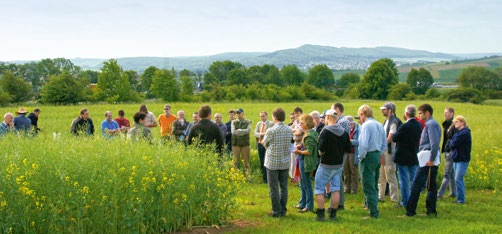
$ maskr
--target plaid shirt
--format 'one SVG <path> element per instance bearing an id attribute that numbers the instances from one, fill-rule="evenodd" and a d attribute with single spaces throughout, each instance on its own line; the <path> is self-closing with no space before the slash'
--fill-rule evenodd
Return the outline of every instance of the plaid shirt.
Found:
<path id="1" fill-rule="evenodd" d="M 340 115 L 339 120 L 338 118 L 337 124 L 339 124 L 345 131 L 346 132 L 350 135 L 350 122 L 346 119 L 344 115 L 342 115 L 344 114 Z"/>
<path id="2" fill-rule="evenodd" d="M 265 136 L 263 140 L 263 144 L 266 148 L 265 162 L 264 166 L 270 170 L 282 170 L 289 169 L 290 165 L 290 151 L 291 139 L 293 135 L 290 127 L 281 122 L 275 124 L 272 128 L 270 128 L 266 131 Z"/>

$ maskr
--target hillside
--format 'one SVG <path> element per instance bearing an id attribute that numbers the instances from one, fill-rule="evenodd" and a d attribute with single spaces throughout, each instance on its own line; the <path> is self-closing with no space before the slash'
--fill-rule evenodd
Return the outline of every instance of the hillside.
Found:
<path id="1" fill-rule="evenodd" d="M 302 69 L 307 69 L 317 64 L 325 64 L 334 70 L 366 69 L 374 60 L 385 57 L 394 59 L 397 64 L 401 64 L 421 62 L 430 62 L 449 61 L 455 59 L 461 59 L 461 57 L 440 53 L 436 53 L 420 50 L 413 50 L 391 47 L 359 48 L 336 47 L 313 45 L 304 45 L 297 48 L 274 51 L 269 53 L 265 52 L 233 52 L 207 56 L 181 57 L 142 57 L 118 58 L 118 62 L 127 70 L 135 70 L 141 72 L 149 66 L 155 66 L 159 68 L 175 68 L 176 70 L 187 69 L 194 71 L 205 71 L 213 61 L 230 60 L 242 63 L 247 67 L 255 65 L 272 64 L 280 68 L 281 67 L 288 64 L 295 64 Z M 74 64 L 80 66 L 85 69 L 99 69 L 105 59 L 88 59 L 78 58 L 72 60 Z"/>
<path id="2" fill-rule="evenodd" d="M 437 83 L 442 83 L 446 84 L 450 83 L 454 83 L 456 79 L 464 68 L 471 66 L 478 66 L 485 67 L 490 69 L 494 69 L 502 66 L 502 56 L 494 56 L 478 59 L 452 60 L 453 61 L 434 63 L 422 65 L 403 65 L 398 68 L 400 75 L 399 74 L 400 81 L 405 81 L 407 75 L 412 68 L 418 69 L 422 67 L 430 71 L 433 77 Z"/>

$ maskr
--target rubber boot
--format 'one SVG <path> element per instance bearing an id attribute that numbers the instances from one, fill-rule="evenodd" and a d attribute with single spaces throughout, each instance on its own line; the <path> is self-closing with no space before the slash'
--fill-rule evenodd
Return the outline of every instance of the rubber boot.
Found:
<path id="1" fill-rule="evenodd" d="M 336 214 L 338 209 L 335 209 L 330 207 L 329 209 L 328 207 L 328 211 L 330 220 L 336 220 Z"/>
<path id="2" fill-rule="evenodd" d="M 316 211 L 317 217 L 316 216 L 315 221 L 325 222 L 323 221 L 325 221 L 325 209 L 319 209 L 319 207 Z"/>

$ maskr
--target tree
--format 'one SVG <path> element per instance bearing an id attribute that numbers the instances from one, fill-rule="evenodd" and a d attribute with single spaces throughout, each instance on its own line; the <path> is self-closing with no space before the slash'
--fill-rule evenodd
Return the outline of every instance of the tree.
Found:
<path id="1" fill-rule="evenodd" d="M 297 66 L 293 64 L 294 65 L 288 65 L 284 66 L 281 70 L 281 77 L 284 83 L 288 85 L 299 86 L 305 81 L 305 75 Z"/>
<path id="2" fill-rule="evenodd" d="M 87 77 L 76 78 L 67 71 L 63 71 L 63 73 L 59 75 L 54 75 L 50 77 L 42 88 L 41 93 L 41 102 L 49 104 L 61 104 L 65 105 L 70 104 L 76 104 L 82 101 L 86 101 L 86 94 L 91 93 L 87 86 L 88 82 Z"/>
<path id="3" fill-rule="evenodd" d="M 192 96 L 194 91 L 192 79 L 188 76 L 182 76 L 181 79 L 181 91 L 182 96 Z"/>
<path id="4" fill-rule="evenodd" d="M 248 79 L 249 79 L 251 83 L 258 84 L 264 84 L 265 76 L 265 75 L 262 71 L 262 67 L 257 65 L 253 66 L 252 66 L 247 69 Z"/>
<path id="5" fill-rule="evenodd" d="M 90 82 L 88 83 L 94 84 L 98 82 L 98 80 L 99 72 L 97 71 L 90 70 L 86 70 L 81 73 L 81 78 L 84 78 L 88 80 Z"/>
<path id="6" fill-rule="evenodd" d="M 141 90 L 142 92 L 146 92 L 150 90 L 150 88 L 154 74 L 157 70 L 159 70 L 158 68 L 154 66 L 150 66 L 144 71 L 140 77 L 141 86 Z"/>
<path id="7" fill-rule="evenodd" d="M 152 83 L 150 89 L 150 91 L 155 97 L 160 98 L 165 101 L 178 101 L 179 97 L 179 90 L 177 82 L 172 72 L 165 69 L 161 69 L 156 71 L 152 79 Z"/>
<path id="8" fill-rule="evenodd" d="M 457 79 L 461 87 L 466 88 L 471 87 L 480 90 L 485 90 L 489 89 L 500 90 L 502 89 L 502 84 L 501 79 L 496 72 L 487 69 L 483 67 L 471 66 L 463 69 L 461 73 Z"/>
<path id="9" fill-rule="evenodd" d="M 140 90 L 139 89 L 139 76 L 137 72 L 133 70 L 128 70 L 124 72 L 127 76 L 130 84 L 133 90 L 138 91 L 142 91 Z"/>
<path id="10" fill-rule="evenodd" d="M 430 72 L 424 68 L 420 68 L 419 70 L 412 68 L 409 73 L 408 73 L 406 82 L 412 89 L 414 93 L 418 95 L 425 94 L 427 91 L 432 85 L 434 81 L 432 76 Z"/>
<path id="11" fill-rule="evenodd" d="M 261 69 L 263 74 L 264 74 L 264 78 L 263 83 L 266 84 L 273 84 L 279 86 L 284 86 L 284 83 L 280 74 L 280 72 L 278 68 L 274 65 L 272 65 L 264 64 Z"/>
<path id="12" fill-rule="evenodd" d="M 30 83 L 26 81 L 21 77 L 17 77 L 10 71 L 4 71 L 0 79 L 0 86 L 3 91 L 4 92 L 9 95 L 11 101 L 18 103 L 26 101 L 30 99 L 31 97 L 30 93 L 31 87 Z"/>
<path id="13" fill-rule="evenodd" d="M 360 75 L 356 73 L 352 72 L 348 72 L 348 73 L 343 74 L 337 82 L 336 81 L 337 86 L 343 89 L 345 89 L 351 84 L 359 83 L 360 81 Z"/>
<path id="14" fill-rule="evenodd" d="M 136 101 L 140 99 L 139 98 L 138 93 L 134 92 L 129 82 L 129 77 L 118 64 L 117 60 L 111 59 L 105 62 L 98 77 L 97 96 L 98 100 L 102 100 L 113 103 L 120 102 Z"/>
<path id="15" fill-rule="evenodd" d="M 385 100 L 387 98 L 390 87 L 398 83 L 398 77 L 394 68 L 390 66 L 387 59 L 381 59 L 372 63 L 364 75 L 363 79 L 359 86 L 360 98 L 367 99 Z"/>
<path id="16" fill-rule="evenodd" d="M 206 85 L 210 85 L 214 83 L 225 84 L 229 73 L 232 70 L 237 68 L 241 68 L 245 67 L 241 64 L 237 62 L 234 62 L 227 60 L 223 61 L 216 61 L 211 64 L 209 68 L 209 72 L 211 75 L 207 77 L 211 78 L 212 79 L 204 80 Z"/>
<path id="17" fill-rule="evenodd" d="M 229 72 L 227 80 L 227 86 L 234 85 L 241 85 L 245 86 L 252 83 L 250 79 L 248 79 L 245 68 L 236 68 L 238 69 L 234 69 Z"/>
<path id="18" fill-rule="evenodd" d="M 331 69 L 330 69 L 324 64 L 319 64 L 321 65 L 317 65 L 310 69 L 306 80 L 306 83 L 310 84 L 318 88 L 324 89 L 327 90 L 331 90 L 334 86 L 335 81 L 334 79 L 334 75 Z"/>
<path id="19" fill-rule="evenodd" d="M 406 96 L 407 94 L 412 92 L 412 89 L 409 84 L 405 83 L 399 83 L 392 86 L 389 91 L 388 98 L 390 100 L 403 100 Z"/>

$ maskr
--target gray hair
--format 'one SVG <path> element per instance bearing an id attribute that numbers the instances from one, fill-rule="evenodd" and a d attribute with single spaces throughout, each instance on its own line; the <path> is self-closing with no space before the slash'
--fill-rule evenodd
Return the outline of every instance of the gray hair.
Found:
<path id="1" fill-rule="evenodd" d="M 319 112 L 316 110 L 313 111 L 309 114 L 314 118 L 320 118 L 320 112 Z"/>
<path id="2" fill-rule="evenodd" d="M 4 118 L 7 118 L 9 116 L 14 117 L 14 115 L 10 112 L 6 112 L 8 113 L 4 114 Z"/>
<path id="3" fill-rule="evenodd" d="M 408 117 L 413 118 L 416 116 L 416 106 L 412 104 L 405 106 L 405 113 L 406 113 Z"/>

